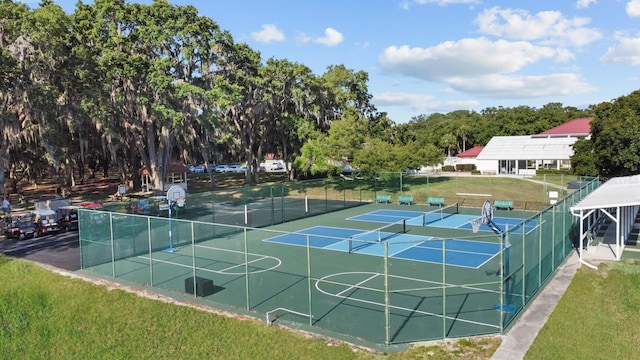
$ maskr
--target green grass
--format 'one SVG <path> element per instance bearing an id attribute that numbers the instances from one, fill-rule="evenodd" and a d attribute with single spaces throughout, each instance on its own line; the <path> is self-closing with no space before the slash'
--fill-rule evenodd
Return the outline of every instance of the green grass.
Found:
<path id="1" fill-rule="evenodd" d="M 608 262 L 601 265 L 597 271 L 584 267 L 579 269 L 567 291 L 558 304 L 526 355 L 525 359 L 637 359 L 640 352 L 640 267 L 638 260 L 631 259 L 618 262 Z"/>
<path id="2" fill-rule="evenodd" d="M 325 339 L 313 338 L 305 334 L 272 326 L 256 320 L 242 320 L 168 302 L 151 299 L 121 290 L 110 290 L 106 287 L 55 273 L 28 261 L 11 259 L 0 255 L 0 354 L 3 359 L 259 359 L 449 359 L 489 359 L 501 341 L 497 338 L 480 338 L 476 340 L 458 340 L 443 346 L 434 345 L 417 347 L 399 353 L 387 354 L 369 352 Z"/>
<path id="3" fill-rule="evenodd" d="M 454 341 L 445 346 L 435 345 L 421 346 L 393 354 L 370 353 L 341 344 L 274 327 L 252 320 L 244 321 L 187 307 L 141 297 L 121 290 L 109 290 L 105 287 L 59 275 L 27 261 L 9 259 L 0 255 L 0 347 L 3 358 L 12 359 L 124 359 L 186 359 L 201 358 L 232 359 L 446 359 L 489 359 L 499 344 L 499 338 Z M 568 289 L 526 355 L 525 359 L 635 359 L 640 350 L 640 266 L 638 260 L 630 259 L 620 262 L 604 263 L 597 272 L 583 266 L 579 269 Z"/>
<path id="4" fill-rule="evenodd" d="M 534 210 L 539 211 L 548 206 L 548 190 L 560 191 L 559 197 L 563 198 L 567 195 L 566 190 L 562 190 L 552 185 L 565 182 L 566 177 L 547 175 L 543 178 L 547 183 L 534 182 L 522 177 L 468 176 L 403 176 L 401 179 L 398 172 L 380 177 L 376 183 L 371 179 L 348 181 L 338 179 L 326 190 L 323 182 L 319 181 L 314 186 L 310 184 L 303 188 L 310 197 L 321 198 L 325 197 L 342 199 L 344 193 L 347 200 L 354 200 L 373 201 L 379 194 L 390 194 L 394 203 L 399 195 L 412 195 L 417 204 L 425 204 L 428 197 L 433 196 L 444 197 L 446 204 L 457 202 L 462 206 L 469 207 L 480 207 L 485 200 L 514 200 L 514 208 L 520 210 Z M 301 188 L 299 184 L 284 183 L 293 188 L 287 195 L 294 196 L 301 194 L 294 189 Z"/>

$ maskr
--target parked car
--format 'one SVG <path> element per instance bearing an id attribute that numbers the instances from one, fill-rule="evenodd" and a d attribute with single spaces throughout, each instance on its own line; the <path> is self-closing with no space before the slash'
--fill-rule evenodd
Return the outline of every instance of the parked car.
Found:
<path id="1" fill-rule="evenodd" d="M 216 165 L 214 164 L 209 164 L 208 167 L 208 172 L 214 172 L 216 168 Z"/>
<path id="2" fill-rule="evenodd" d="M 191 172 L 198 173 L 204 173 L 205 171 L 205 166 L 203 165 L 192 165 L 188 167 Z"/>
<path id="3" fill-rule="evenodd" d="M 230 165 L 228 168 L 228 172 L 238 173 L 247 171 L 246 170 L 246 167 L 238 165 Z"/>
<path id="4" fill-rule="evenodd" d="M 8 223 L 5 229 L 5 238 L 16 238 L 21 240 L 34 237 L 37 235 L 35 226 L 33 222 L 30 217 L 23 218 L 19 217 L 14 219 Z"/>
<path id="5" fill-rule="evenodd" d="M 220 172 L 218 173 L 227 172 L 229 171 L 229 166 L 227 165 L 217 165 L 215 168 L 215 172 Z"/>
<path id="6" fill-rule="evenodd" d="M 57 221 L 56 212 L 52 210 L 42 209 L 44 210 L 34 210 L 32 213 L 36 230 L 36 235 L 38 236 L 52 233 L 56 233 L 60 231 L 60 227 Z"/>
<path id="7" fill-rule="evenodd" d="M 284 169 L 283 164 L 280 162 L 273 162 L 269 164 L 269 169 L 273 171 L 280 170 Z"/>
<path id="8" fill-rule="evenodd" d="M 63 231 L 78 230 L 78 217 L 77 206 L 62 206 L 56 210 L 58 222 L 61 230 Z"/>

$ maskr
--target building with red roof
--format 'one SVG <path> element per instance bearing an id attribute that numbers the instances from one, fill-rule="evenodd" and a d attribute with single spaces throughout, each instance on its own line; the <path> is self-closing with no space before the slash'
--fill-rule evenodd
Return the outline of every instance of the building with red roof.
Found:
<path id="1" fill-rule="evenodd" d="M 476 158 L 484 148 L 484 146 L 475 144 L 474 147 L 467 150 L 463 152 L 457 154 L 456 157 L 461 158 Z"/>
<path id="2" fill-rule="evenodd" d="M 538 169 L 548 169 L 565 170 L 571 168 L 571 157 L 574 153 L 573 146 L 576 141 L 581 138 L 589 138 L 591 130 L 590 124 L 593 118 L 578 118 L 566 122 L 558 126 L 535 135 L 519 136 L 494 136 L 473 159 L 477 169 L 484 174 L 505 174 L 534 175 Z M 467 155 L 467 159 L 471 159 L 471 154 Z"/>
<path id="3" fill-rule="evenodd" d="M 481 153 L 485 146 L 475 144 L 473 148 L 471 148 L 456 155 L 454 165 L 455 166 L 467 164 L 471 164 L 475 165 L 477 156 Z"/>
<path id="4" fill-rule="evenodd" d="M 561 135 L 581 137 L 587 137 L 591 134 L 591 129 L 590 124 L 593 118 L 580 118 L 576 119 L 570 120 L 562 124 L 551 129 L 544 131 L 538 135 Z"/>

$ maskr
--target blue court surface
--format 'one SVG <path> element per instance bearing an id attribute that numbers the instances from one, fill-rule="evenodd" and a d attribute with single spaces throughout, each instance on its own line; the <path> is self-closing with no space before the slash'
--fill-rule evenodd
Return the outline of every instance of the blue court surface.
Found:
<path id="1" fill-rule="evenodd" d="M 500 253 L 500 245 L 496 243 L 455 239 L 444 239 L 404 234 L 381 233 L 383 237 L 390 236 L 381 242 L 376 242 L 378 234 L 363 230 L 321 226 L 317 226 L 300 230 L 295 233 L 284 234 L 263 240 L 269 242 L 290 245 L 304 246 L 308 243 L 310 247 L 331 250 L 349 252 L 349 237 L 360 234 L 365 234 L 358 240 L 354 253 L 376 256 L 384 256 L 384 243 L 388 244 L 389 257 L 393 258 L 443 264 L 443 243 L 445 247 L 445 263 L 448 265 L 471 268 L 478 268 Z"/>
<path id="2" fill-rule="evenodd" d="M 387 223 L 394 223 L 400 221 L 405 220 L 407 225 L 424 226 L 458 229 L 468 230 L 472 230 L 471 220 L 477 219 L 479 216 L 455 214 L 444 214 L 404 210 L 382 209 L 347 218 L 347 220 Z M 493 221 L 498 227 L 504 231 L 508 229 L 513 233 L 517 233 L 522 234 L 522 232 L 528 233 L 540 225 L 537 220 L 527 220 L 519 218 L 493 217 Z M 488 232 L 494 232 L 488 225 L 481 224 L 479 231 Z"/>

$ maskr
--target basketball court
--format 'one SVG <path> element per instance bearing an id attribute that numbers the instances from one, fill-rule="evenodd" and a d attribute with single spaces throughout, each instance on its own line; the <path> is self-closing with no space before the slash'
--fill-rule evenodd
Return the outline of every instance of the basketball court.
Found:
<path id="1" fill-rule="evenodd" d="M 572 245 L 567 235 L 574 219 L 565 209 L 566 203 L 560 202 L 548 212 L 504 211 L 493 213 L 492 205 L 466 208 L 455 204 L 436 208 L 418 205 L 364 204 L 260 228 L 219 224 L 182 218 L 154 217 L 130 214 L 82 211 L 80 232 L 83 270 L 114 280 L 143 285 L 174 296 L 185 296 L 196 302 L 263 319 L 268 322 L 291 326 L 374 347 L 438 339 L 502 333 L 540 289 L 544 281 L 571 251 Z M 312 204 L 307 198 L 283 199 L 279 203 L 284 208 L 289 203 Z M 244 216 L 258 215 L 245 207 Z M 274 216 L 273 208 L 260 214 Z M 183 213 L 199 211 L 187 206 Z"/>

